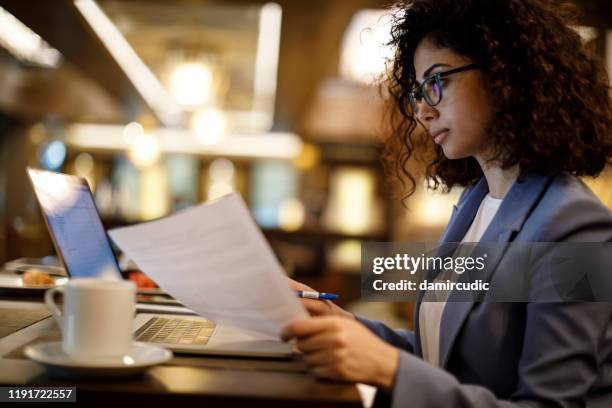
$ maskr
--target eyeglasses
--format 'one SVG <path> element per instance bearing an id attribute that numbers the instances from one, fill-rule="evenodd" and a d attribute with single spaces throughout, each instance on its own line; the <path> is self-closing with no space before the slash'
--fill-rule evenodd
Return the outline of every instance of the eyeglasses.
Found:
<path id="1" fill-rule="evenodd" d="M 478 64 L 475 63 L 442 72 L 435 73 L 429 76 L 420 84 L 417 82 L 415 87 L 409 92 L 409 97 L 414 113 L 418 113 L 418 104 L 422 103 L 423 99 L 431 108 L 437 105 L 441 102 L 443 95 L 442 79 L 453 74 L 477 68 Z"/>

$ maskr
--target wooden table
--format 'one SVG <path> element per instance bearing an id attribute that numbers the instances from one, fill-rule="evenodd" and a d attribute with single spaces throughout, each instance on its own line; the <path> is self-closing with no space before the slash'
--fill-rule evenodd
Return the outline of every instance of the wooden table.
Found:
<path id="1" fill-rule="evenodd" d="M 21 352 L 25 335 L 27 344 L 55 338 L 60 335 L 55 324 L 47 315 L 45 305 L 39 302 L 19 300 L 0 300 L 0 338 L 0 371 L 0 386 L 43 386 L 77 386 L 77 401 L 81 403 L 107 403 L 111 402 L 168 404 L 185 403 L 210 406 L 222 405 L 227 408 L 235 406 L 298 407 L 362 407 L 362 401 L 355 385 L 342 384 L 320 381 L 303 371 L 303 364 L 298 361 L 275 361 L 259 359 L 240 359 L 194 356 L 178 356 L 166 364 L 149 369 L 142 376 L 129 379 L 96 381 L 72 380 L 62 380 L 50 378 L 42 366 L 24 358 Z M 25 330 L 15 331 L 25 326 Z"/>

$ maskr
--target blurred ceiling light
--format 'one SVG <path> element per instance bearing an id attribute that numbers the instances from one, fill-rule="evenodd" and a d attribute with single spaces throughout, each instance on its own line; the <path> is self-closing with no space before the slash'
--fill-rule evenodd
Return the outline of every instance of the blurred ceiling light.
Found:
<path id="1" fill-rule="evenodd" d="M 129 134 L 128 151 L 128 156 L 135 166 L 141 168 L 151 166 L 157 162 L 161 154 L 159 142 L 154 134 L 145 132 L 140 125 L 140 129 L 131 123 L 126 126 L 123 133 L 125 138 L 127 133 Z M 126 132 L 130 126 L 129 131 Z"/>
<path id="2" fill-rule="evenodd" d="M 180 153 L 196 155 L 211 155 L 229 157 L 260 158 L 280 160 L 294 160 L 301 152 L 303 145 L 301 138 L 296 134 L 285 132 L 280 132 L 257 134 L 231 134 L 231 137 L 223 137 L 219 144 L 209 145 L 198 143 L 192 131 L 182 129 L 158 128 L 154 131 L 158 138 L 161 151 L 169 153 Z M 66 142 L 73 146 L 83 150 L 94 149 L 124 151 L 129 145 L 124 138 L 125 126 L 98 124 L 89 124 L 77 123 L 67 127 Z"/>
<path id="3" fill-rule="evenodd" d="M 46 42 L 37 34 L 4 9 L 0 7 L 0 45 L 5 48 L 18 59 L 24 62 L 38 66 L 52 68 L 58 67 L 62 59 L 61 53 Z"/>
<path id="4" fill-rule="evenodd" d="M 125 141 L 128 145 L 133 143 L 136 138 L 144 133 L 144 128 L 140 123 L 136 122 L 131 122 L 125 126 L 123 130 L 123 134 Z"/>
<path id="5" fill-rule="evenodd" d="M 221 142 L 227 131 L 227 124 L 225 116 L 221 111 L 214 109 L 204 109 L 194 113 L 191 125 L 193 131 L 198 142 L 204 145 L 215 145 Z"/>
<path id="6" fill-rule="evenodd" d="M 301 201 L 295 198 L 284 199 L 280 204 L 278 215 L 278 224 L 280 228 L 286 231 L 297 231 L 304 225 L 305 213 L 304 207 Z"/>
<path id="7" fill-rule="evenodd" d="M 262 6 L 259 17 L 259 29 L 255 64 L 253 109 L 257 111 L 273 111 L 277 84 L 277 73 L 279 53 L 280 35 L 282 15 L 282 10 L 281 6 L 275 3 L 267 3 Z M 266 106 L 259 106 L 262 102 L 266 103 Z"/>
<path id="8" fill-rule="evenodd" d="M 393 48 L 387 44 L 391 41 L 391 13 L 387 10 L 366 9 L 358 11 L 354 14 L 343 38 L 340 65 L 340 73 L 343 77 L 370 85 L 385 72 L 387 60 L 393 57 Z"/>
<path id="9" fill-rule="evenodd" d="M 178 104 L 187 107 L 195 107 L 203 105 L 210 100 L 212 92 L 213 80 L 213 73 L 209 66 L 203 63 L 195 62 L 181 63 L 174 69 L 170 77 L 169 85 L 170 91 Z"/>
<path id="10" fill-rule="evenodd" d="M 182 124 L 184 120 L 184 113 L 153 73 L 140 58 L 122 34 L 94 0 L 75 0 L 75 5 L 106 47 L 146 102 L 155 113 L 163 124 L 167 126 L 173 126 Z"/>

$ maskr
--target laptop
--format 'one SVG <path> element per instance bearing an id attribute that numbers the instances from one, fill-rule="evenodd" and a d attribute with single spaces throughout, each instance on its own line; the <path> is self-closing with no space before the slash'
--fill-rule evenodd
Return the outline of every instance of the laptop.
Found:
<path id="1" fill-rule="evenodd" d="M 81 177 L 59 173 L 28 168 L 27 171 L 53 243 L 69 277 L 73 279 L 88 277 L 95 277 L 107 279 L 123 279 L 109 240 L 97 210 L 87 181 Z M 137 313 L 134 320 L 134 341 L 154 343 L 179 353 L 251 357 L 288 358 L 292 356 L 292 346 L 281 341 L 256 339 L 239 331 L 218 325 L 202 316 L 189 316 L 173 314 Z"/>

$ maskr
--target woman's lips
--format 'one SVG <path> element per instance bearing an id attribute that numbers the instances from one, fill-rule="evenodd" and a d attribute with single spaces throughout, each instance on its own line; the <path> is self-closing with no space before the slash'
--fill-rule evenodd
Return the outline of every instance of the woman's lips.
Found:
<path id="1" fill-rule="evenodd" d="M 433 137 L 435 143 L 439 145 L 442 144 L 448 134 L 449 130 L 450 129 L 443 129 L 432 133 L 432 137 Z"/>

